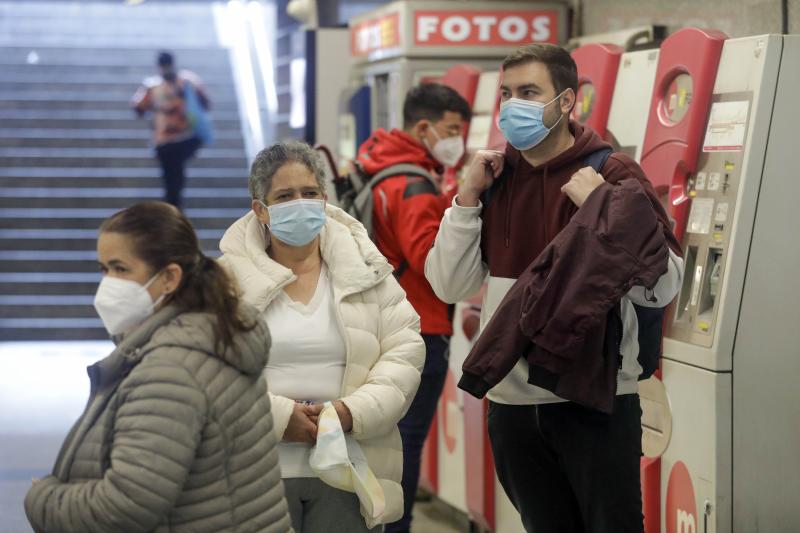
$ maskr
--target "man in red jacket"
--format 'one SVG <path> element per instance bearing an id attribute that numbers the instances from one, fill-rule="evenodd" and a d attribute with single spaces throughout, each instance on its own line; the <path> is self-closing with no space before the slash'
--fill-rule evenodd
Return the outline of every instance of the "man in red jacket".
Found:
<path id="1" fill-rule="evenodd" d="M 404 463 L 402 483 L 405 501 L 404 518 L 386 527 L 386 533 L 406 532 L 410 530 L 411 511 L 418 483 L 421 451 L 433 417 L 447 372 L 447 356 L 452 327 L 448 306 L 436 297 L 424 274 L 425 259 L 432 246 L 448 202 L 436 185 L 425 177 L 401 174 L 382 181 L 374 189 L 373 231 L 378 247 L 395 268 L 395 273 L 410 302 L 421 317 L 421 331 L 426 344 L 427 354 L 419 390 L 407 414 L 399 425 L 403 442 Z M 463 131 L 472 114 L 468 104 L 455 90 L 443 85 L 431 83 L 421 85 L 410 90 L 404 103 L 404 130 L 377 130 L 359 149 L 358 164 L 370 176 L 394 165 L 411 163 L 437 178 L 445 168 L 457 165 L 464 153 Z"/>

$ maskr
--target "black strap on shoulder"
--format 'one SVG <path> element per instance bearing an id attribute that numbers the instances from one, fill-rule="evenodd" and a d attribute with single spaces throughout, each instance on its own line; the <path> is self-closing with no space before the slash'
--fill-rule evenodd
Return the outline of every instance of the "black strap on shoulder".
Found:
<path id="1" fill-rule="evenodd" d="M 405 175 L 406 176 L 418 176 L 427 179 L 436 188 L 436 183 L 432 175 L 420 166 L 406 163 L 402 163 L 400 164 L 392 165 L 375 174 L 371 179 L 369 183 L 370 188 L 373 188 L 388 178 Z"/>
<path id="2" fill-rule="evenodd" d="M 592 167 L 597 173 L 601 173 L 602 169 L 613 152 L 612 148 L 602 148 L 587 155 L 584 159 L 584 166 Z M 512 170 L 507 163 L 500 175 L 493 182 L 490 188 L 483 194 L 481 198 L 484 208 L 489 204 L 492 198 L 497 191 L 503 184 Z"/>
<path id="3" fill-rule="evenodd" d="M 593 168 L 597 173 L 601 173 L 602 169 L 613 152 L 612 148 L 602 148 L 587 155 L 584 160 L 584 165 Z"/>

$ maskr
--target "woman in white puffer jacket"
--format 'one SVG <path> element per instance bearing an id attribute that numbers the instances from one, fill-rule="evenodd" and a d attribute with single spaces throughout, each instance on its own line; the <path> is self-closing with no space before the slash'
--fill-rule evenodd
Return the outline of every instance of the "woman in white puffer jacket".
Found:
<path id="1" fill-rule="evenodd" d="M 343 211 L 326 203 L 324 174 L 316 152 L 304 143 L 288 142 L 275 145 L 260 152 L 252 166 L 249 184 L 253 209 L 229 228 L 220 243 L 223 265 L 239 283 L 243 300 L 259 309 L 268 324 L 273 342 L 266 374 L 279 446 L 281 468 L 294 528 L 300 533 L 378 531 L 381 524 L 399 520 L 403 513 L 402 472 L 402 445 L 397 425 L 415 396 L 424 362 L 425 347 L 419 332 L 419 319 L 392 274 L 392 268 L 370 240 L 363 226 Z M 344 429 L 359 443 L 385 494 L 386 506 L 380 517 L 367 516 L 356 495 L 325 485 L 310 468 L 309 457 L 316 438 L 318 416 L 325 401 L 332 401 Z"/>

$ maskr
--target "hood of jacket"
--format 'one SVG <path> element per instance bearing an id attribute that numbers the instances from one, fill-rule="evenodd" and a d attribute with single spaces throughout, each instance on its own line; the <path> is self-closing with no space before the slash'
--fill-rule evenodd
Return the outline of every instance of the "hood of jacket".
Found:
<path id="1" fill-rule="evenodd" d="M 505 150 L 506 160 L 515 168 L 522 164 L 533 170 L 537 170 L 546 167 L 549 175 L 558 174 L 559 170 L 566 166 L 572 166 L 576 160 L 583 160 L 589 155 L 601 149 L 607 148 L 612 149 L 611 145 L 605 141 L 590 128 L 577 122 L 569 121 L 569 128 L 574 137 L 574 144 L 569 148 L 554 158 L 536 167 L 532 167 L 523 157 L 520 151 L 507 143 Z"/>
<path id="2" fill-rule="evenodd" d="M 393 165 L 402 164 L 411 164 L 419 166 L 430 172 L 440 172 L 444 169 L 432 156 L 426 147 L 407 133 L 397 129 L 392 130 L 388 132 L 382 128 L 375 132 L 360 146 L 357 161 L 368 175 L 373 175 Z"/>

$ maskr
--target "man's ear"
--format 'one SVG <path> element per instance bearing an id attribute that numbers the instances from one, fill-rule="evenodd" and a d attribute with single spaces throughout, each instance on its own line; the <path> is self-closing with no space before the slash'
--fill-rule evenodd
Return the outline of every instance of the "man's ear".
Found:
<path id="1" fill-rule="evenodd" d="M 572 111 L 576 102 L 576 94 L 574 90 L 570 88 L 563 92 L 560 98 L 560 105 L 562 113 L 569 115 Z"/>
<path id="2" fill-rule="evenodd" d="M 428 129 L 432 126 L 429 120 L 423 119 L 416 122 L 408 132 L 414 138 L 421 142 L 426 136 L 428 132 Z"/>

